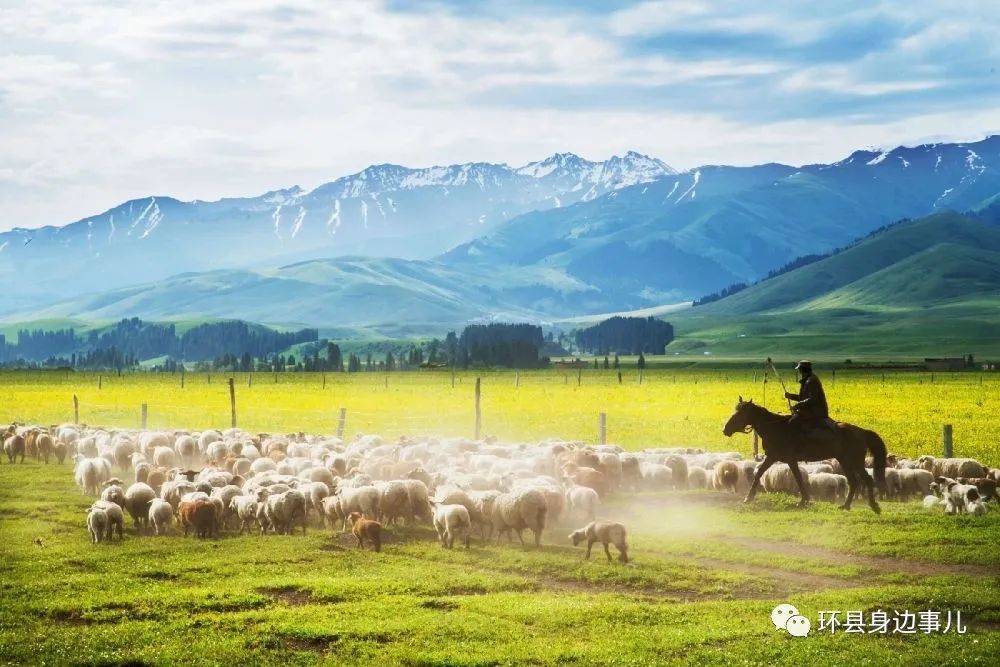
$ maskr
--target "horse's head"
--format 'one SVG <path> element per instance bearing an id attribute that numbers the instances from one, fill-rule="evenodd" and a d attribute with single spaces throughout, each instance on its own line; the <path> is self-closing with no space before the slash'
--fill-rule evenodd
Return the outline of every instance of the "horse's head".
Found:
<path id="1" fill-rule="evenodd" d="M 753 404 L 752 399 L 744 401 L 743 397 L 739 396 L 738 402 L 735 407 L 733 413 L 727 421 L 723 429 L 723 433 L 726 437 L 730 437 L 735 433 L 740 432 L 749 433 L 751 429 L 750 418 L 750 408 Z"/>

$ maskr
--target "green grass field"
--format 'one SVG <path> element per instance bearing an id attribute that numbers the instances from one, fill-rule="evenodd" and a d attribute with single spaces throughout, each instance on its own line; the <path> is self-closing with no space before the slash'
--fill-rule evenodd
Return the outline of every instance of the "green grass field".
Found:
<path id="1" fill-rule="evenodd" d="M 797 510 L 789 496 L 764 495 L 747 507 L 727 493 L 692 491 L 611 498 L 600 514 L 628 525 L 633 564 L 606 563 L 598 546 L 590 563 L 565 538 L 575 521 L 546 529 L 541 549 L 473 542 L 472 549 L 441 550 L 430 527 L 390 528 L 383 553 L 358 552 L 351 539 L 311 524 L 305 536 L 222 535 L 219 539 L 138 536 L 129 526 L 124 541 L 91 545 L 83 520 L 90 499 L 78 494 L 70 465 L 0 464 L 0 664 L 449 664 L 757 664 L 994 665 L 1000 650 L 1000 509 L 983 516 L 947 516 L 912 503 L 885 502 L 878 517 L 860 503 L 849 513 L 822 502 Z M 751 369 L 647 371 L 640 386 L 631 370 L 620 386 L 613 371 L 584 371 L 579 382 L 559 371 L 520 372 L 482 372 L 484 432 L 508 440 L 596 437 L 597 412 L 607 411 L 609 440 L 633 449 L 656 445 L 687 444 L 749 453 L 750 438 L 724 439 L 720 428 L 738 394 L 763 396 Z M 250 430 L 332 432 L 339 406 L 348 408 L 347 433 L 472 434 L 474 375 L 435 373 L 383 375 L 326 375 L 295 375 L 236 376 L 239 425 Z M 837 415 L 881 430 L 892 450 L 908 455 L 939 451 L 940 423 L 954 423 L 957 452 L 1000 464 L 994 420 L 1000 397 L 997 378 L 972 374 L 882 373 L 839 371 L 826 385 Z M 227 375 L 187 375 L 183 390 L 178 376 L 104 377 L 53 373 L 0 374 L 2 418 L 54 424 L 72 418 L 72 394 L 79 398 L 82 422 L 135 428 L 141 401 L 149 404 L 150 428 L 228 426 L 229 415 Z M 820 634 L 815 625 L 822 610 L 961 611 L 967 634 Z M 813 634 L 800 639 L 775 630 L 768 616 L 776 603 L 791 602 L 813 622 Z M 770 384 L 767 404 L 778 406 L 778 385 Z"/>

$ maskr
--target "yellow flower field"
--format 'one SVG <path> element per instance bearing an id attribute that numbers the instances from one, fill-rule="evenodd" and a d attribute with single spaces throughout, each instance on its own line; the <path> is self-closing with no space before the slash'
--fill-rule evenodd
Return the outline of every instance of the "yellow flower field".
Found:
<path id="1" fill-rule="evenodd" d="M 339 408 L 347 408 L 346 434 L 375 433 L 392 438 L 406 434 L 474 435 L 474 379 L 481 377 L 483 434 L 509 441 L 534 441 L 550 437 L 596 441 L 599 413 L 607 412 L 607 440 L 630 449 L 667 445 L 685 445 L 750 452 L 749 436 L 723 437 L 721 428 L 739 395 L 765 400 L 760 371 L 646 369 L 641 385 L 634 369 L 624 370 L 621 385 L 614 370 L 585 369 L 577 379 L 577 371 L 470 371 L 457 373 L 453 385 L 450 371 L 430 371 L 384 374 L 263 374 L 187 373 L 181 388 L 181 375 L 131 374 L 120 376 L 62 372 L 9 372 L 0 374 L 0 420 L 51 424 L 73 420 L 73 394 L 78 397 L 81 422 L 112 427 L 139 427 L 141 403 L 147 403 L 149 428 L 192 429 L 230 426 L 228 378 L 234 377 L 239 427 L 254 431 L 335 433 Z M 1000 374 L 849 371 L 842 370 L 835 376 L 823 374 L 833 416 L 877 430 L 893 452 L 906 456 L 941 452 L 942 424 L 953 424 L 956 456 L 974 456 L 1000 466 Z M 766 405 L 774 410 L 784 406 L 780 386 L 772 379 L 767 386 Z"/>

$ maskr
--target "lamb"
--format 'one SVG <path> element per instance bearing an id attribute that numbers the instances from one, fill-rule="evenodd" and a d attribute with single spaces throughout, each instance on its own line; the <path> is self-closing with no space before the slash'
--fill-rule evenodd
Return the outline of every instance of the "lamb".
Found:
<path id="1" fill-rule="evenodd" d="M 969 458 L 938 458 L 928 455 L 918 457 L 918 466 L 923 469 L 929 471 L 936 477 L 946 477 L 954 479 L 961 477 L 977 478 L 986 476 L 986 469 L 976 460 Z"/>
<path id="2" fill-rule="evenodd" d="M 268 496 L 265 502 L 264 511 L 268 522 L 275 532 L 281 532 L 285 534 L 292 534 L 296 518 L 300 517 L 304 535 L 306 531 L 305 518 L 305 497 L 301 492 L 295 489 L 291 489 L 283 493 Z"/>
<path id="3" fill-rule="evenodd" d="M 173 508 L 169 503 L 161 499 L 154 498 L 149 504 L 147 519 L 153 526 L 156 535 L 166 534 L 173 520 Z"/>
<path id="4" fill-rule="evenodd" d="M 113 534 L 117 528 L 119 541 L 123 538 L 123 531 L 124 517 L 121 506 L 113 502 L 104 500 L 98 500 L 91 506 L 104 511 L 108 516 L 107 535 L 108 542 L 113 539 Z"/>
<path id="5" fill-rule="evenodd" d="M 588 487 L 580 486 L 571 486 L 565 493 L 566 503 L 569 515 L 582 515 L 582 517 L 592 522 L 596 519 L 596 515 L 600 502 L 597 492 Z"/>
<path id="6" fill-rule="evenodd" d="M 91 542 L 95 544 L 99 543 L 102 539 L 107 530 L 109 522 L 109 518 L 105 510 L 93 507 L 88 510 L 87 519 L 87 524 L 91 537 Z"/>
<path id="7" fill-rule="evenodd" d="M 966 484 L 961 484 L 952 479 L 942 477 L 938 477 L 936 481 L 943 491 L 945 503 L 945 511 L 949 514 L 962 514 L 969 511 L 969 507 L 980 500 L 979 493 L 975 486 Z"/>
<path id="8" fill-rule="evenodd" d="M 205 500 L 181 502 L 179 506 L 180 523 L 184 528 L 184 536 L 188 535 L 189 528 L 194 528 L 197 537 L 202 538 L 211 537 L 217 533 L 215 504 Z"/>
<path id="9" fill-rule="evenodd" d="M 516 532 L 522 545 L 524 545 L 522 533 L 526 527 L 534 533 L 536 547 L 540 545 L 540 538 L 546 522 L 547 508 L 544 494 L 539 489 L 522 489 L 499 495 L 496 499 L 493 509 L 493 526 L 497 531 L 497 537 L 498 543 L 502 534 L 507 533 L 509 540 L 512 528 Z"/>
<path id="10" fill-rule="evenodd" d="M 713 478 L 713 482 L 712 486 L 717 490 L 722 490 L 729 491 L 735 494 L 740 478 L 740 469 L 736 462 L 731 460 L 719 461 L 712 472 Z"/>
<path id="11" fill-rule="evenodd" d="M 983 502 L 993 499 L 1000 502 L 1000 498 L 997 493 L 997 481 L 986 477 L 974 478 L 959 477 L 956 481 L 963 484 L 970 484 L 976 487 L 979 492 Z"/>
<path id="12" fill-rule="evenodd" d="M 608 544 L 614 544 L 619 553 L 619 562 L 628 563 L 629 559 L 627 554 L 626 529 L 622 523 L 607 521 L 593 521 L 583 528 L 573 531 L 569 537 L 575 546 L 584 540 L 587 541 L 586 559 L 590 559 L 593 543 L 602 542 L 608 561 L 612 560 Z"/>
<path id="13" fill-rule="evenodd" d="M 120 485 L 109 480 L 108 482 L 105 482 L 106 487 L 100 497 L 102 501 L 104 501 L 117 504 L 120 507 L 124 509 L 126 502 L 124 489 Z M 120 480 L 115 480 L 115 482 L 120 482 Z"/>
<path id="14" fill-rule="evenodd" d="M 380 552 L 381 548 L 381 531 L 382 527 L 380 523 L 376 521 L 363 518 L 362 514 L 358 512 L 351 512 L 348 517 L 352 527 L 352 532 L 358 541 L 358 548 L 364 551 L 364 541 L 367 540 L 372 544 L 374 551 Z"/>
<path id="15" fill-rule="evenodd" d="M 456 537 L 463 539 L 466 549 L 470 546 L 471 519 L 467 508 L 458 504 L 438 504 L 434 506 L 433 523 L 437 531 L 439 539 L 443 548 L 452 549 Z"/>

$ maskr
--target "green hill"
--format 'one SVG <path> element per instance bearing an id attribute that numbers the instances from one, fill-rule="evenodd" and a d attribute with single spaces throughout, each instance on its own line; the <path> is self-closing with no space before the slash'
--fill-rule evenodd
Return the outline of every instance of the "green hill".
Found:
<path id="1" fill-rule="evenodd" d="M 893 226 L 829 257 L 759 283 L 727 298 L 671 316 L 678 335 L 676 350 L 701 350 L 728 354 L 817 353 L 928 355 L 979 354 L 1000 355 L 1000 226 L 954 213 L 943 213 Z"/>

